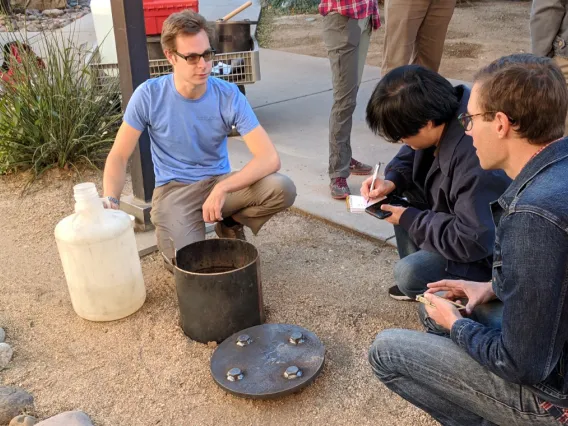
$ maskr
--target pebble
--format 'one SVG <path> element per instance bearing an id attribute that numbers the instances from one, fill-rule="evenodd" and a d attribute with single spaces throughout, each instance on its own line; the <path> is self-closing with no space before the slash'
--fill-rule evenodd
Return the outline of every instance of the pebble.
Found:
<path id="1" fill-rule="evenodd" d="M 43 15 L 50 17 L 57 17 L 64 14 L 65 13 L 63 10 L 57 9 L 48 9 L 43 11 Z"/>
<path id="2" fill-rule="evenodd" d="M 0 424 L 8 424 L 14 417 L 19 415 L 23 410 L 33 407 L 33 396 L 21 389 L 13 387 L 0 386 Z"/>
<path id="3" fill-rule="evenodd" d="M 0 327 L 0 343 L 4 342 L 5 340 L 5 333 L 4 329 Z"/>
<path id="4" fill-rule="evenodd" d="M 13 352 L 13 351 L 10 345 L 6 343 L 0 343 L 0 370 L 4 369 L 8 364 L 12 358 Z"/>
<path id="5" fill-rule="evenodd" d="M 88 3 L 80 2 L 80 5 L 67 8 L 68 9 L 48 9 L 42 12 L 37 9 L 33 9 L 21 10 L 21 13 L 15 13 L 9 18 L 0 16 L 0 32 L 10 31 L 14 31 L 25 28 L 31 32 L 35 32 L 45 30 L 55 30 L 66 26 L 70 24 L 75 20 L 80 18 L 90 13 L 90 8 Z"/>
<path id="6" fill-rule="evenodd" d="M 35 426 L 94 426 L 90 419 L 84 412 L 80 411 L 68 411 L 42 421 L 36 424 Z"/>
<path id="7" fill-rule="evenodd" d="M 9 426 L 33 426 L 37 423 L 37 419 L 31 416 L 24 415 L 20 415 L 14 418 L 13 418 L 9 424 Z"/>
<path id="8" fill-rule="evenodd" d="M 312 17 L 308 18 L 306 18 L 306 21 L 309 22 L 314 22 L 316 19 Z"/>

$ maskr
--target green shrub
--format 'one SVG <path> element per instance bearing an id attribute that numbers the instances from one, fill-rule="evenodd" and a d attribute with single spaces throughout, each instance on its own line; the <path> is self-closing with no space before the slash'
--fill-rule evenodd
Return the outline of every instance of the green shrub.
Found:
<path id="1" fill-rule="evenodd" d="M 283 13 L 299 14 L 302 13 L 317 13 L 318 10 L 319 0 L 264 0 L 264 5 L 275 9 Z"/>
<path id="2" fill-rule="evenodd" d="M 22 170 L 31 170 L 34 178 L 50 168 L 67 168 L 85 164 L 96 167 L 102 165 L 112 144 L 121 120 L 120 100 L 116 81 L 100 87 L 90 65 L 97 53 L 74 45 L 69 41 L 75 37 L 58 32 L 41 34 L 39 42 L 34 43 L 33 48 L 43 59 L 43 66 L 34 52 L 26 52 L 20 43 L 16 44 L 20 60 L 16 60 L 13 55 L 8 56 L 12 74 L 8 81 L 0 81 L 0 173 Z M 32 45 L 23 32 L 19 36 L 28 45 Z M 0 39 L 0 45 L 9 41 Z"/>

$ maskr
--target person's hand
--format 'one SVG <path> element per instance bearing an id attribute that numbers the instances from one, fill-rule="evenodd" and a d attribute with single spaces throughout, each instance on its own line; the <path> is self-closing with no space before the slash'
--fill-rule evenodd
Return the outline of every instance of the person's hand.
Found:
<path id="1" fill-rule="evenodd" d="M 496 298 L 492 288 L 491 282 L 476 282 L 460 280 L 442 280 L 427 285 L 428 289 L 425 294 L 432 294 L 440 291 L 444 291 L 448 292 L 443 297 L 452 300 L 458 300 L 461 298 L 467 298 L 468 302 L 466 306 L 466 311 L 468 315 L 472 313 L 473 309 L 477 306 L 488 302 Z"/>
<path id="2" fill-rule="evenodd" d="M 428 316 L 439 325 L 450 331 L 455 321 L 463 318 L 456 307 L 443 298 L 431 293 L 425 293 L 424 297 L 430 302 L 435 305 L 435 307 L 425 306 Z"/>
<path id="3" fill-rule="evenodd" d="M 366 200 L 384 197 L 394 191 L 396 186 L 392 181 L 377 178 L 374 184 L 374 188 L 370 188 L 372 181 L 372 177 L 368 177 L 362 184 L 360 191 L 361 194 Z"/>
<path id="4" fill-rule="evenodd" d="M 105 209 L 109 209 L 118 210 L 120 209 L 119 203 L 115 201 L 119 201 L 113 197 L 108 196 L 103 198 L 102 203 L 103 201 L 103 206 Z"/>
<path id="5" fill-rule="evenodd" d="M 204 222 L 208 223 L 212 223 L 217 222 L 223 220 L 222 213 L 222 209 L 226 199 L 227 194 L 222 187 L 218 183 L 213 189 L 208 197 L 202 207 L 203 218 Z"/>
<path id="6" fill-rule="evenodd" d="M 402 215 L 406 209 L 406 207 L 395 206 L 386 204 L 381 206 L 381 210 L 389 212 L 393 213 L 392 214 L 384 219 L 386 221 L 394 225 L 399 225 L 400 221 L 400 219 Z"/>

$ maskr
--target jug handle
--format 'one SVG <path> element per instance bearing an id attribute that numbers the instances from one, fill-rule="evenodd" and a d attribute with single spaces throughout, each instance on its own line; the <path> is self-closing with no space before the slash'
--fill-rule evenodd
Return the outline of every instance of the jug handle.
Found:
<path id="1" fill-rule="evenodd" d="M 170 236 L 169 238 L 170 246 L 173 250 L 174 255 L 172 259 L 168 258 L 162 251 L 162 256 L 164 259 L 166 261 L 174 266 L 178 267 L 177 266 L 176 257 L 177 259 L 177 251 L 175 247 L 175 244 L 172 238 Z"/>

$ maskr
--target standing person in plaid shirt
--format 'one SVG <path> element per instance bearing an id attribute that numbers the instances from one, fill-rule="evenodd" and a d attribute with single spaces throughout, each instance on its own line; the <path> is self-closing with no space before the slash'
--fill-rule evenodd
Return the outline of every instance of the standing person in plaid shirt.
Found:
<path id="1" fill-rule="evenodd" d="M 383 53 L 382 75 L 386 75 L 391 70 L 400 66 L 412 64 L 422 65 L 434 71 L 438 72 L 443 51 L 447 30 L 455 8 L 456 0 L 385 0 L 385 12 L 386 24 Z"/>
<path id="2" fill-rule="evenodd" d="M 329 169 L 331 196 L 336 199 L 344 199 L 351 193 L 346 180 L 350 174 L 367 175 L 371 173 L 373 167 L 359 162 L 352 158 L 351 142 L 352 116 L 356 106 L 356 99 L 368 50 L 371 32 L 379 28 L 380 24 L 377 0 L 322 0 L 319 6 L 319 11 L 323 17 L 323 38 L 327 49 L 332 71 L 334 100 L 329 123 Z"/>

